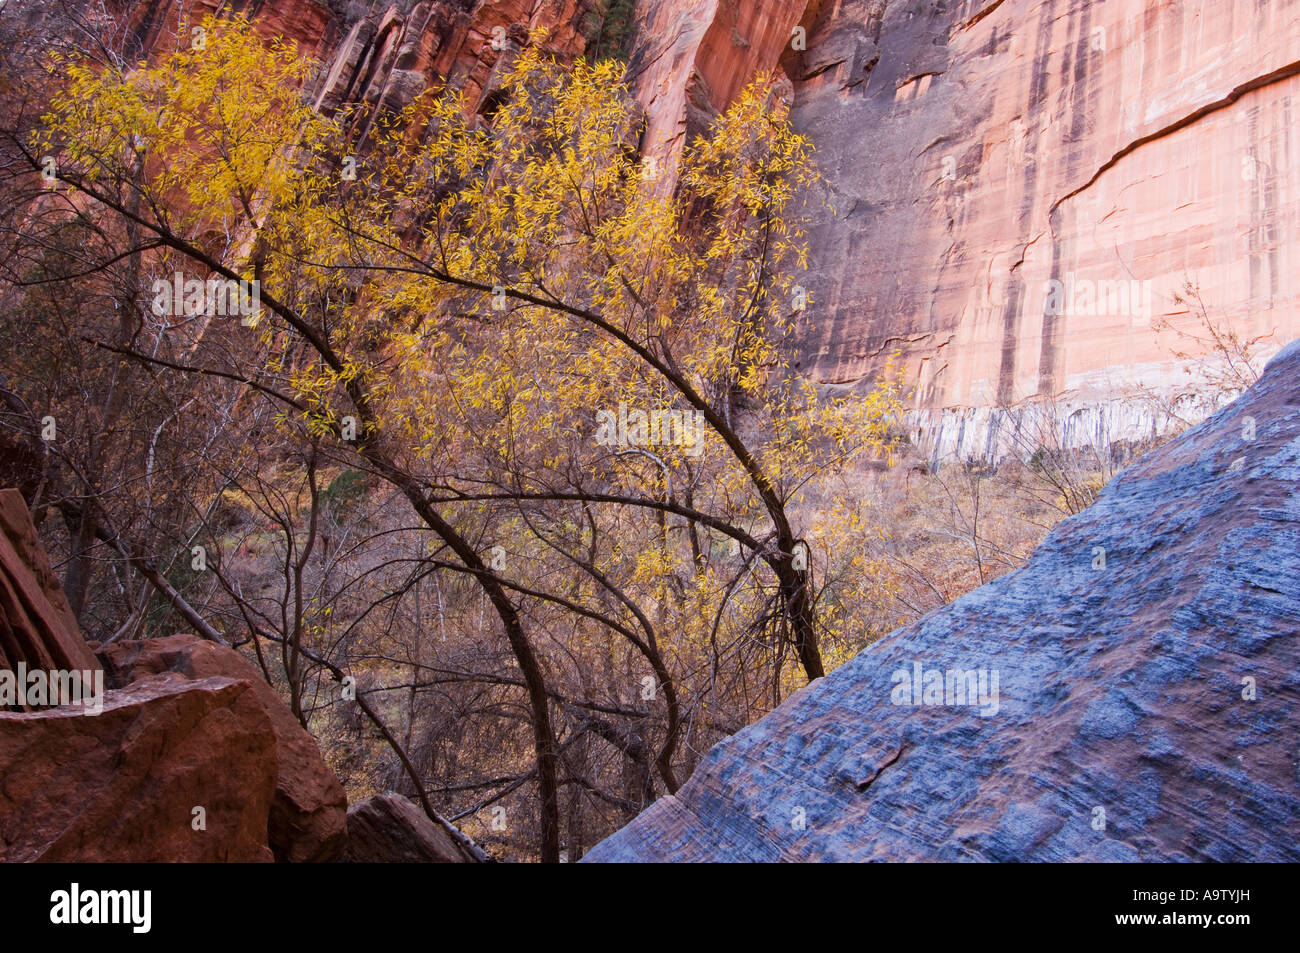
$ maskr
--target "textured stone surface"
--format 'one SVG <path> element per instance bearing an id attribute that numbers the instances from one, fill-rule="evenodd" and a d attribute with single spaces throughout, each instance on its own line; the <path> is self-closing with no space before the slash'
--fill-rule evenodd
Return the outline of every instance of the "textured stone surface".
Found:
<path id="1" fill-rule="evenodd" d="M 561 56 L 579 55 L 585 47 L 581 27 L 591 5 L 583 0 L 560 0 L 539 4 L 523 0 L 465 3 L 448 0 L 428 0 L 415 4 L 392 4 L 357 21 L 341 44 L 325 60 L 325 68 L 316 93 L 317 107 L 328 113 L 350 105 L 367 107 L 360 119 L 362 142 L 377 113 L 404 108 L 426 89 L 446 84 L 464 91 L 468 108 L 479 112 L 490 90 L 494 69 L 502 56 L 526 40 L 529 31 L 537 27 L 547 32 L 546 49 Z M 493 40 L 502 37 L 501 49 L 494 48 Z"/>
<path id="2" fill-rule="evenodd" d="M 82 638 L 79 627 L 29 516 L 25 500 L 16 489 L 0 490 L 0 669 L 14 670 L 20 661 L 29 669 L 93 671 L 101 667 Z"/>
<path id="3" fill-rule="evenodd" d="M 272 861 L 266 842 L 267 822 L 277 777 L 276 742 L 268 720 L 247 684 L 220 677 L 189 681 L 170 675 L 149 678 L 107 695 L 102 714 L 89 716 L 67 708 L 0 715 L 0 861 L 99 862 Z M 194 807 L 204 808 L 206 830 L 194 830 Z"/>
<path id="4" fill-rule="evenodd" d="M 742 4 L 729 0 L 667 0 L 638 6 L 627 78 L 647 115 L 642 152 L 663 159 L 665 174 L 671 176 L 687 136 L 703 132 L 708 122 L 760 73 L 774 72 L 806 5 L 804 0 L 751 0 Z"/>
<path id="5" fill-rule="evenodd" d="M 145 0 L 125 7 L 130 18 L 131 38 L 136 48 L 147 51 L 174 49 L 179 14 L 184 11 L 186 28 L 192 28 L 210 14 L 242 14 L 256 22 L 264 34 L 295 40 L 303 54 L 317 59 L 331 54 L 340 41 L 340 22 L 327 5 L 316 0 L 196 0 L 192 3 L 178 4 L 171 0 Z"/>
<path id="6" fill-rule="evenodd" d="M 271 860 L 266 830 L 278 771 L 276 736 L 266 712 L 247 682 L 217 677 L 185 681 L 176 676 L 157 676 L 107 694 L 97 715 L 72 706 L 0 714 L 0 861 L 78 861 Z M 0 491 L 0 668 L 25 663 L 29 669 L 100 670 L 100 663 L 85 643 L 17 490 Z M 194 807 L 204 808 L 206 831 L 193 829 Z"/>
<path id="7" fill-rule="evenodd" d="M 469 109 L 480 112 L 493 88 L 503 54 L 519 46 L 534 27 L 546 30 L 545 48 L 562 59 L 582 55 L 586 47 L 583 28 L 592 15 L 592 0 L 557 0 L 541 4 L 520 0 L 466 3 L 430 0 L 381 7 L 356 22 L 328 58 L 315 96 L 318 107 L 329 113 L 349 104 L 398 110 L 425 89 L 446 83 L 465 92 Z M 726 0 L 668 0 L 660 3 L 638 5 L 628 44 L 628 79 L 647 116 L 642 150 L 665 161 L 666 185 L 671 185 L 671 170 L 687 134 L 698 132 L 759 72 L 774 71 L 806 4 L 803 0 L 755 0 L 740 4 Z M 492 48 L 495 36 L 505 37 L 502 51 Z M 361 121 L 363 134 L 374 117 L 368 112 Z"/>
<path id="8" fill-rule="evenodd" d="M 1058 525 L 1026 565 L 877 643 L 710 752 L 687 784 L 591 851 L 586 860 L 1136 860 L 1300 861 L 1300 776 L 1295 742 L 1300 709 L 1300 415 L 1300 343 L 1286 348 L 1243 399 L 1121 473 L 1091 508 Z M 976 706 L 894 704 L 895 672 L 928 669 L 984 670 L 999 675 L 998 710 L 986 717 Z"/>
<path id="9" fill-rule="evenodd" d="M 125 686 L 143 677 L 172 672 L 193 680 L 221 677 L 245 681 L 252 688 L 252 697 L 269 718 L 278 755 L 278 773 L 269 821 L 268 841 L 278 860 L 293 862 L 323 862 L 338 859 L 346 838 L 346 795 L 339 781 L 324 761 L 314 738 L 303 728 L 253 664 L 233 650 L 187 634 L 111 644 L 100 649 L 110 688 Z"/>
<path id="10" fill-rule="evenodd" d="M 461 863 L 467 860 L 450 836 L 426 816 L 418 806 L 400 795 L 388 793 L 367 798 L 349 807 L 347 814 L 347 845 L 343 858 L 346 862 L 370 863 L 381 862 L 416 863 Z"/>
<path id="11" fill-rule="evenodd" d="M 829 0 L 808 5 L 808 50 L 782 60 L 794 83 L 794 123 L 811 138 L 830 187 L 813 198 L 809 287 L 813 294 L 801 354 L 802 369 L 828 385 L 851 388 L 870 376 L 890 351 L 901 348 L 920 408 L 932 410 L 1012 404 L 1036 394 L 1068 393 L 1096 404 L 1137 385 L 1167 387 L 1183 379 L 1172 336 L 1157 337 L 1143 308 L 1109 308 L 1102 314 L 1047 314 L 1046 281 L 1150 281 L 1152 311 L 1186 327 L 1197 324 L 1170 296 L 1188 279 L 1198 282 L 1208 310 L 1247 337 L 1276 331 L 1278 348 L 1298 335 L 1295 255 L 1300 209 L 1300 162 L 1296 162 L 1293 113 L 1300 84 L 1300 8 L 1290 3 L 1226 0 L 1153 3 L 1146 0 Z M 927 431 L 943 430 L 946 450 L 966 449 L 987 439 L 987 419 L 969 420 L 964 432 L 927 413 Z M 1149 424 L 1138 415 L 1112 424 L 1141 430 Z"/>
<path id="12" fill-rule="evenodd" d="M 1291 103 L 1300 88 L 1300 12 L 1293 5 L 1252 0 L 1202 0 L 1156 5 L 1137 0 L 762 0 L 666 0 L 637 6 L 628 77 L 647 117 L 642 151 L 662 158 L 666 188 L 685 137 L 701 128 L 757 73 L 775 69 L 782 92 L 793 97 L 795 126 L 812 139 L 828 188 L 811 197 L 810 270 L 804 282 L 813 294 L 798 356 L 800 368 L 830 390 L 864 386 L 897 349 L 916 388 L 915 419 L 925 445 L 941 454 L 996 454 L 997 407 L 1012 406 L 1037 395 L 1066 395 L 1069 412 L 1082 410 L 1089 442 L 1147 437 L 1154 421 L 1138 406 L 1105 405 L 1139 387 L 1169 391 L 1187 380 L 1171 348 L 1197 349 L 1151 325 L 1162 316 L 1190 331 L 1199 321 L 1172 297 L 1188 279 L 1198 283 L 1207 308 L 1246 338 L 1274 333 L 1277 347 L 1300 334 L 1291 254 L 1300 221 L 1300 165 L 1292 158 Z M 580 55 L 585 2 L 531 5 L 502 0 L 461 5 L 437 1 L 389 8 L 356 24 L 329 64 L 319 100 L 327 110 L 348 101 L 396 108 L 441 78 L 466 89 L 472 109 L 484 103 L 499 55 L 490 45 L 493 27 L 509 27 L 512 44 L 532 25 L 550 28 L 549 48 L 563 55 Z M 1051 280 L 1085 283 L 1139 282 L 1139 301 L 1053 310 L 1046 297 Z M 806 51 L 791 48 L 791 29 L 806 30 Z"/>

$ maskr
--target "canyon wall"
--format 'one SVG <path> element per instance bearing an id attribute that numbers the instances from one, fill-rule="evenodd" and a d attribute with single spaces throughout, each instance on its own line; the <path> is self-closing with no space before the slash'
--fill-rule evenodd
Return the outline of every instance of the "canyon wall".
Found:
<path id="1" fill-rule="evenodd" d="M 687 137 L 704 131 L 714 116 L 760 73 L 775 73 L 805 6 L 800 0 L 751 0 L 742 4 L 732 0 L 668 0 L 660 3 L 640 2 L 637 7 L 637 23 L 629 45 L 628 81 L 647 113 L 641 151 L 660 160 L 670 175 Z M 788 81 L 781 90 L 789 96 Z"/>
<path id="2" fill-rule="evenodd" d="M 1291 115 L 1300 89 L 1300 1 L 1277 0 L 638 0 L 626 48 L 631 86 L 647 115 L 643 151 L 662 160 L 669 177 L 680 147 L 759 72 L 774 71 L 778 92 L 792 100 L 794 123 L 815 145 L 825 187 L 809 196 L 810 294 L 796 364 L 829 392 L 864 388 L 896 351 L 914 391 L 913 422 L 931 455 L 995 456 L 1007 450 L 1008 432 L 1038 414 L 1072 442 L 1103 442 L 1147 436 L 1168 422 L 1160 399 L 1188 390 L 1189 364 L 1172 353 L 1208 351 L 1200 309 L 1244 339 L 1261 338 L 1264 357 L 1299 334 L 1294 265 L 1300 188 Z M 327 7 L 310 0 L 245 0 L 224 6 L 264 17 L 267 30 L 289 33 L 325 64 L 313 95 L 326 112 L 350 103 L 396 109 L 442 79 L 467 90 L 473 109 L 488 102 L 501 54 L 542 26 L 552 52 L 582 56 L 595 0 L 429 0 Z M 145 3 L 142 31 L 155 30 L 172 4 Z M 1041 395 L 1056 399 L 1049 409 L 1025 405 Z"/>
<path id="3" fill-rule="evenodd" d="M 210 14 L 242 14 L 255 21 L 266 35 L 281 37 L 295 41 L 304 55 L 317 59 L 331 57 L 341 38 L 341 23 L 337 14 L 324 3 L 311 0 L 202 0 L 182 4 L 172 0 L 119 0 L 116 17 L 127 22 L 129 28 L 119 35 L 122 50 L 128 60 L 152 52 L 175 48 L 177 44 L 188 45 L 193 28 Z M 89 21 L 97 18 L 93 7 L 83 14 Z"/>
<path id="4" fill-rule="evenodd" d="M 796 125 L 815 142 L 828 188 L 814 203 L 810 288 L 815 292 L 801 356 L 804 371 L 831 388 L 860 386 L 893 350 L 901 350 L 928 430 L 950 450 L 979 451 L 990 435 L 990 408 L 1010 406 L 1035 395 L 1065 395 L 1070 413 L 1092 405 L 1095 433 L 1112 436 L 1152 422 L 1142 410 L 1095 409 L 1135 385 L 1171 389 L 1186 377 L 1170 349 L 1198 347 L 1153 329 L 1153 319 L 1196 331 L 1199 317 L 1173 297 L 1188 280 L 1198 286 L 1207 312 L 1246 337 L 1271 334 L 1274 350 L 1298 332 L 1294 268 L 1300 177 L 1294 158 L 1293 111 L 1300 88 L 1300 4 L 1286 0 L 939 0 L 826 0 L 804 14 L 808 51 L 788 53 L 783 62 L 794 82 Z M 1047 295 L 1054 279 L 1064 293 L 1057 302 Z"/>
<path id="5" fill-rule="evenodd" d="M 510 0 L 473 4 L 428 0 L 419 3 L 386 6 L 355 22 L 341 45 L 334 51 L 320 80 L 316 104 L 327 113 L 346 105 L 364 105 L 370 113 L 403 108 L 425 90 L 444 82 L 465 92 L 470 109 L 481 110 L 490 94 L 502 54 L 525 43 L 531 29 L 546 30 L 548 49 L 568 58 L 581 54 L 585 46 L 582 29 L 591 7 L 590 0 L 555 0 L 542 4 L 526 0 Z"/>

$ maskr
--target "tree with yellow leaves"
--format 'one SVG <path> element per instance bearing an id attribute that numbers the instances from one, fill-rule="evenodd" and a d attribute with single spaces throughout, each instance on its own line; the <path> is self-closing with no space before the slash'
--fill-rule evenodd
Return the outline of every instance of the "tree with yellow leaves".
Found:
<path id="1" fill-rule="evenodd" d="M 822 642 L 846 632 L 819 624 L 815 520 L 800 495 L 865 454 L 889 457 L 901 402 L 892 374 L 867 396 L 823 400 L 790 369 L 786 354 L 805 295 L 797 279 L 806 267 L 796 209 L 816 180 L 807 145 L 761 78 L 683 152 L 672 188 L 637 153 L 639 126 L 619 63 L 554 63 L 534 42 L 517 55 L 480 115 L 453 90 L 435 90 L 398 114 L 381 117 L 366 151 L 353 155 L 346 119 L 310 111 L 298 92 L 310 71 L 291 46 L 262 40 L 245 21 L 208 19 L 198 27 L 204 42 L 130 71 L 73 65 L 27 156 L 34 176 L 55 156 L 53 180 L 71 203 L 96 207 L 144 262 L 140 281 L 182 269 L 202 280 L 255 282 L 259 307 L 238 348 L 207 349 L 204 329 L 187 329 L 185 355 L 163 359 L 122 341 L 97 343 L 142 364 L 234 382 L 279 405 L 283 431 L 315 448 L 325 441 L 398 492 L 437 541 L 421 570 L 471 579 L 497 618 L 529 705 L 534 777 L 538 788 L 540 859 L 559 859 L 562 746 L 552 716 L 557 710 L 640 766 L 641 802 L 677 787 L 699 731 L 728 732 L 788 689 L 788 652 L 809 680 L 825 673 Z M 346 668 L 309 646 L 294 645 L 340 678 Z M 429 812 L 419 771 L 390 737 Z"/>

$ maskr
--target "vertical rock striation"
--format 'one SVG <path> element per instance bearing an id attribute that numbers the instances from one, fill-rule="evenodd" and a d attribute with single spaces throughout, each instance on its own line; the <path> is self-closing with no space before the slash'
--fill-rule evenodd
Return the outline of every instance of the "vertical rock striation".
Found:
<path id="1" fill-rule="evenodd" d="M 794 84 L 796 125 L 814 141 L 829 189 L 813 201 L 812 264 L 807 284 L 815 292 L 800 358 L 803 371 L 831 387 L 854 387 L 870 378 L 892 350 L 902 350 L 930 436 L 947 427 L 946 449 L 968 451 L 988 442 L 988 425 L 969 426 L 959 436 L 941 413 L 1012 405 L 1035 395 L 1067 394 L 1084 403 L 1110 400 L 1134 385 L 1165 388 L 1185 379 L 1169 338 L 1156 339 L 1153 317 L 1195 328 L 1197 319 L 1172 298 L 1188 279 L 1198 285 L 1208 310 L 1246 338 L 1273 333 L 1279 347 L 1298 334 L 1293 256 L 1300 219 L 1300 168 L 1295 155 L 1294 112 L 1300 88 L 1300 11 L 1293 4 L 1250 0 L 1199 0 L 1162 4 L 1130 0 L 839 0 L 808 5 L 808 51 L 784 58 Z M 1076 293 L 1049 301 L 1052 280 Z M 1140 430 L 1150 422 L 1136 418 L 1119 426 Z"/>
<path id="2" fill-rule="evenodd" d="M 671 173 L 688 136 L 699 133 L 759 74 L 775 73 L 780 79 L 779 61 L 806 6 L 806 0 L 704 0 L 667 0 L 661 3 L 637 4 L 638 19 L 631 43 L 628 79 L 647 114 L 642 153 L 663 160 L 663 168 Z"/>

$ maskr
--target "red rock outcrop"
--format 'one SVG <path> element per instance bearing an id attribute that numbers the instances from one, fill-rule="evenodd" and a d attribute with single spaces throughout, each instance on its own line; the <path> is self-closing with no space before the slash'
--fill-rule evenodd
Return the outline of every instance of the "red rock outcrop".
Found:
<path id="1" fill-rule="evenodd" d="M 367 128 L 375 113 L 403 108 L 427 88 L 435 88 L 444 83 L 465 92 L 467 105 L 477 112 L 491 88 L 494 70 L 503 54 L 520 46 L 533 28 L 547 31 L 546 48 L 562 56 L 580 55 L 586 45 L 581 28 L 592 7 L 588 0 L 568 0 L 539 4 L 523 0 L 504 0 L 467 5 L 446 0 L 424 0 L 411 6 L 393 4 L 354 23 L 345 39 L 328 60 L 316 94 L 316 107 L 329 114 L 348 104 L 368 107 L 362 126 Z"/>
<path id="2" fill-rule="evenodd" d="M 388 862 L 411 863 L 460 863 L 469 861 L 453 839 L 412 802 L 399 795 L 388 793 L 367 798 L 349 807 L 347 814 L 347 846 L 342 860 L 349 862 L 365 863 Z"/>
<path id="3" fill-rule="evenodd" d="M 246 682 L 252 690 L 251 697 L 268 717 L 278 754 L 278 768 L 274 796 L 270 807 L 267 837 L 277 860 L 292 862 L 320 862 L 336 860 L 343 850 L 347 828 L 345 792 L 330 768 L 324 762 L 315 739 L 304 730 L 254 665 L 234 651 L 188 634 L 112 644 L 99 649 L 110 687 L 127 686 L 144 677 L 172 672 L 191 680 L 226 678 Z"/>
<path id="4" fill-rule="evenodd" d="M 315 0 L 203 0 L 183 5 L 167 0 L 146 0 L 137 3 L 122 2 L 122 14 L 128 19 L 133 47 L 147 53 L 173 48 L 177 41 L 178 14 L 185 13 L 184 25 L 190 30 L 210 14 L 230 15 L 241 14 L 255 21 L 264 34 L 294 40 L 304 55 L 317 59 L 331 55 L 341 39 L 341 23 L 329 7 Z M 178 41 L 183 43 L 189 40 L 188 34 Z"/>
<path id="5" fill-rule="evenodd" d="M 806 0 L 754 0 L 740 4 L 731 0 L 675 0 L 639 6 L 627 78 L 646 111 L 647 125 L 642 147 L 645 154 L 663 159 L 663 168 L 670 173 L 688 136 L 703 131 L 709 121 L 760 73 L 775 71 L 806 6 Z"/>
<path id="6" fill-rule="evenodd" d="M 0 713 L 0 861 L 97 862 L 272 861 L 272 854 L 266 845 L 267 820 L 277 783 L 277 744 L 268 718 L 247 683 L 218 677 L 191 681 L 165 676 L 146 679 L 107 695 L 102 713 L 93 717 L 68 708 L 26 713 Z"/>
<path id="7" fill-rule="evenodd" d="M 30 670 L 55 670 L 96 671 L 101 666 L 83 640 L 76 621 L 59 582 L 40 543 L 23 497 L 16 489 L 0 490 L 0 669 L 14 670 L 20 661 Z"/>
<path id="8" fill-rule="evenodd" d="M 444 82 L 465 92 L 468 105 L 477 112 L 491 92 L 502 53 L 519 46 L 536 27 L 546 30 L 545 48 L 560 57 L 581 56 L 586 48 L 586 29 L 594 13 L 592 0 L 559 0 L 553 3 L 501 0 L 464 5 L 440 0 L 425 0 L 410 6 L 395 4 L 357 21 L 329 60 L 317 88 L 316 105 L 328 113 L 350 103 L 383 110 L 402 108 L 427 88 Z M 647 115 L 643 152 L 665 160 L 664 170 L 670 170 L 688 134 L 701 130 L 757 73 L 775 70 L 806 7 L 806 0 L 757 0 L 741 4 L 720 0 L 701 3 L 679 1 L 638 5 L 629 40 L 628 80 Z"/>

